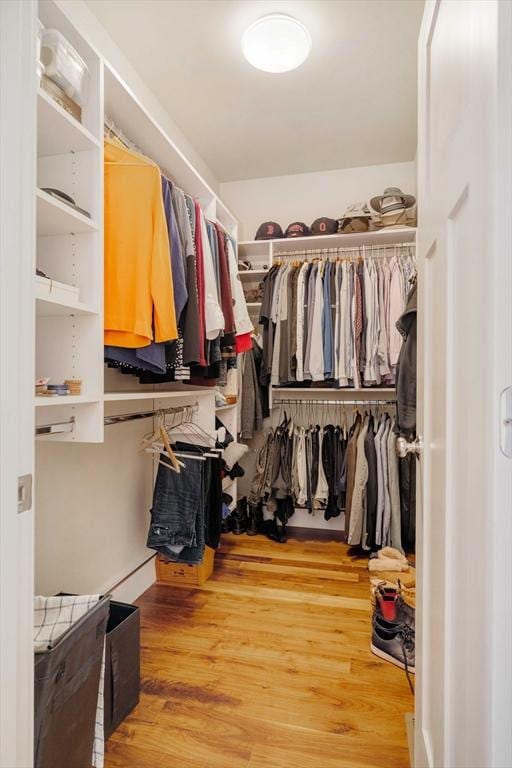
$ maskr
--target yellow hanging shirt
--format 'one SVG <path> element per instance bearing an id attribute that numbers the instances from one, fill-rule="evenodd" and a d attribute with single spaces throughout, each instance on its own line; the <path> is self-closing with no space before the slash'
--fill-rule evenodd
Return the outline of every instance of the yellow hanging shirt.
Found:
<path id="1" fill-rule="evenodd" d="M 104 198 L 105 263 L 104 284 L 104 344 L 132 348 L 148 346 L 153 340 L 159 342 L 172 340 L 178 337 L 174 304 L 169 241 L 162 196 L 160 169 L 147 158 L 126 149 L 119 143 L 105 139 Z"/>

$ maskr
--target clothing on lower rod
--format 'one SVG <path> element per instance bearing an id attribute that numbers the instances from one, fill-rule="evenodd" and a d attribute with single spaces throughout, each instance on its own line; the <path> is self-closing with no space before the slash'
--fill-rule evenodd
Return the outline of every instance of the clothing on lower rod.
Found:
<path id="1" fill-rule="evenodd" d="M 415 545 L 411 511 L 414 507 L 413 476 L 408 464 L 399 462 L 396 452 L 396 434 L 394 430 L 394 421 L 388 413 L 380 416 L 357 413 L 351 427 L 328 424 L 324 427 L 295 425 L 287 416 L 275 429 L 269 430 L 257 457 L 256 468 L 248 501 L 253 506 L 264 504 L 266 509 L 284 522 L 293 514 L 295 507 L 307 508 L 312 515 L 323 510 L 324 519 L 328 520 L 345 512 L 344 529 L 347 543 L 368 550 L 390 545 L 403 552 L 404 545 L 409 550 Z"/>

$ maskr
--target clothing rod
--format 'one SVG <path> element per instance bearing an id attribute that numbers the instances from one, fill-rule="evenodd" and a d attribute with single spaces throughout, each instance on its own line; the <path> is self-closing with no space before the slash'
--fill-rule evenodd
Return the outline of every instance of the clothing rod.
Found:
<path id="1" fill-rule="evenodd" d="M 149 418 L 159 414 L 174 414 L 185 413 L 187 409 L 191 409 L 196 410 L 198 403 L 178 407 L 172 407 L 155 409 L 147 411 L 107 416 L 104 417 L 104 426 L 113 424 Z M 74 431 L 76 420 L 74 416 L 69 421 L 52 423 L 50 424 L 37 426 L 35 429 L 35 435 L 67 433 Z M 192 423 L 190 422 L 181 422 L 184 423 Z M 179 423 L 176 427 L 180 427 Z"/>
<path id="2" fill-rule="evenodd" d="M 185 413 L 188 408 L 196 409 L 198 404 L 197 401 L 195 404 L 178 407 L 159 408 L 146 411 L 108 416 L 104 416 L 104 425 L 106 426 L 114 424 L 149 418 L 159 414 L 174 414 Z M 157 397 L 157 393 L 153 394 Z M 185 424 L 189 422 L 181 422 Z"/>
<path id="3" fill-rule="evenodd" d="M 64 422 L 60 422 L 44 425 L 36 426 L 35 431 L 35 435 L 37 436 L 45 434 L 54 434 L 69 433 L 74 431 L 75 425 L 75 417 L 71 417 L 69 421 Z"/>
<path id="4" fill-rule="evenodd" d="M 279 399 L 275 401 L 274 406 L 283 404 L 286 405 L 295 405 L 300 406 L 310 404 L 335 405 L 341 406 L 350 405 L 377 405 L 388 404 L 392 405 L 397 403 L 396 399 L 370 400 L 333 400 L 311 399 Z"/>
<path id="5" fill-rule="evenodd" d="M 296 256 L 331 255 L 347 253 L 356 253 L 362 255 L 369 256 L 374 259 L 379 258 L 388 258 L 390 253 L 377 253 L 381 251 L 400 251 L 398 255 L 403 256 L 405 250 L 415 250 L 415 244 L 411 243 L 399 243 L 401 244 L 378 246 L 361 246 L 349 248 L 338 247 L 315 249 L 304 249 L 292 251 L 285 251 L 274 254 L 274 260 L 278 260 L 281 256 Z"/>

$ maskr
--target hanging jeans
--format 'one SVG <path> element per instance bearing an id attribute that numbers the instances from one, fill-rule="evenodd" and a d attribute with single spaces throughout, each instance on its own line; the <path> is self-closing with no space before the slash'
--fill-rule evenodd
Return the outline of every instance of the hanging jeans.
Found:
<path id="1" fill-rule="evenodd" d="M 190 459 L 180 473 L 159 464 L 154 491 L 150 528 L 148 535 L 147 546 L 173 559 L 177 556 L 169 547 L 187 547 L 194 546 L 197 542 L 196 521 L 199 509 L 204 507 L 203 466 L 204 462 Z M 162 454 L 161 461 L 169 464 L 169 460 Z"/>

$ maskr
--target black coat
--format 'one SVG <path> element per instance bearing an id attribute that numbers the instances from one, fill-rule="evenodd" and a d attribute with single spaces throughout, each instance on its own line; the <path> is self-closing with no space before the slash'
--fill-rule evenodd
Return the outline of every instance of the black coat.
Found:
<path id="1" fill-rule="evenodd" d="M 417 367 L 417 288 L 415 283 L 410 292 L 405 310 L 395 325 L 404 339 L 400 353 L 397 369 L 396 380 L 397 414 L 397 427 L 400 434 L 409 438 L 415 434 L 416 428 Z"/>

